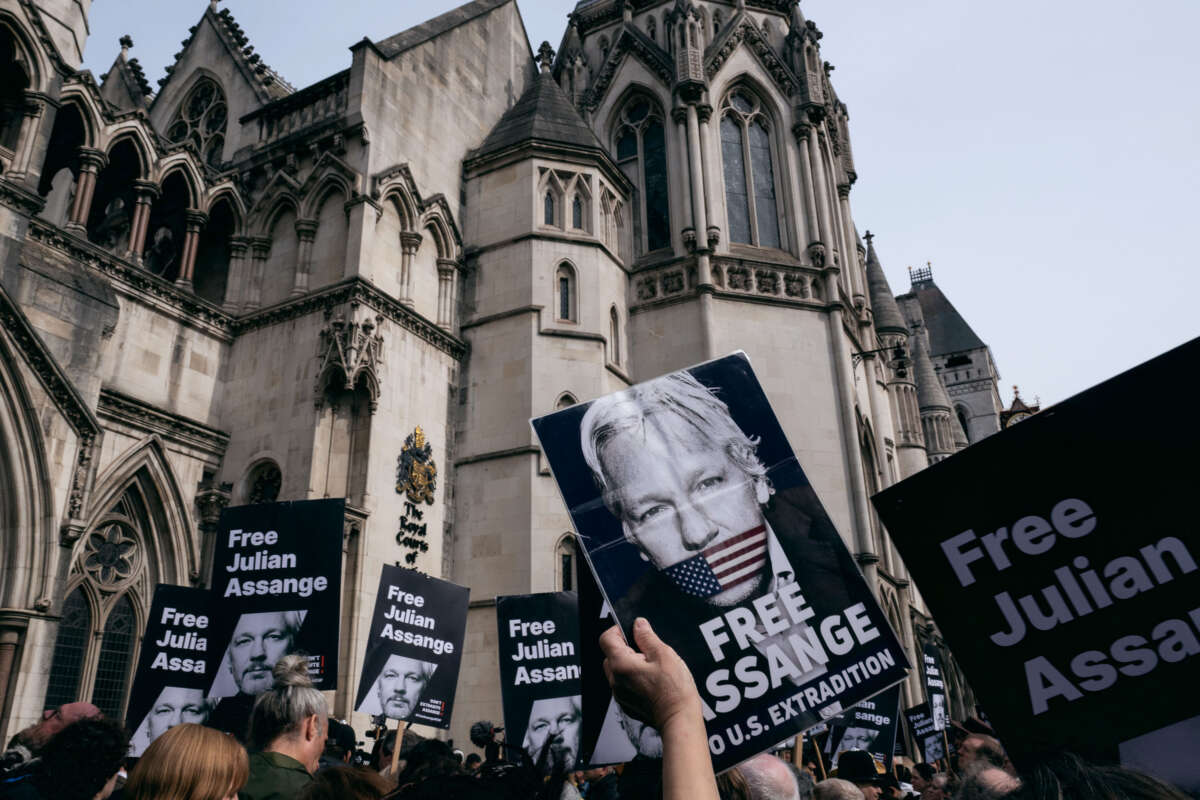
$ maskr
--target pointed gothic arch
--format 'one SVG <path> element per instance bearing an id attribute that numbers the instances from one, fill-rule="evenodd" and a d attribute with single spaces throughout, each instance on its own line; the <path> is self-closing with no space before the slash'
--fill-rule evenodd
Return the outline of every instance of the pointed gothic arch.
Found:
<path id="1" fill-rule="evenodd" d="M 198 208 L 202 205 L 205 192 L 204 181 L 200 168 L 196 164 L 190 153 L 182 152 L 168 156 L 156 165 L 157 181 L 160 185 L 164 184 L 167 178 L 175 174 L 180 175 L 188 189 L 190 208 Z"/>
<path id="2" fill-rule="evenodd" d="M 36 39 L 26 28 L 24 23 L 10 11 L 0 11 L 0 36 L 6 35 L 11 38 L 14 61 L 20 68 L 27 83 L 26 90 L 44 92 L 47 88 L 47 84 L 51 71 L 49 64 L 45 61 L 41 49 L 35 43 Z"/>
<path id="3" fill-rule="evenodd" d="M 223 201 L 228 202 L 235 218 L 237 235 L 246 235 L 249 218 L 249 211 L 241 194 L 231 183 L 225 182 L 214 187 L 209 187 L 199 208 L 209 215 L 217 203 Z"/>

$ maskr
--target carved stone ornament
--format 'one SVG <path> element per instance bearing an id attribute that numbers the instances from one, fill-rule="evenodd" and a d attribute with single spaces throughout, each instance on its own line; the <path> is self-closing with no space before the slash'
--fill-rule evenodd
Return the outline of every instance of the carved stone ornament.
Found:
<path id="1" fill-rule="evenodd" d="M 807 249 L 807 253 L 813 266 L 822 269 L 825 265 L 825 250 L 824 245 L 820 242 L 811 242 Z"/>
<path id="2" fill-rule="evenodd" d="M 105 589 L 116 588 L 136 576 L 141 559 L 141 553 L 137 540 L 124 523 L 113 521 L 92 531 L 87 537 L 82 558 L 83 569 Z"/>
<path id="3" fill-rule="evenodd" d="M 345 391 L 352 391 L 361 379 L 368 390 L 370 413 L 376 412 L 380 392 L 380 369 L 383 359 L 382 315 L 378 315 L 357 321 L 355 317 L 360 315 L 358 304 L 351 303 L 349 316 L 340 312 L 335 314 L 331 307 L 325 310 L 326 325 L 320 331 L 319 357 L 320 361 L 315 388 L 316 403 L 319 408 L 323 405 L 326 391 L 334 381 Z"/>
<path id="4" fill-rule="evenodd" d="M 408 500 L 414 504 L 423 502 L 432 506 L 436 489 L 437 468 L 432 456 L 432 446 L 426 441 L 424 431 L 418 425 L 407 438 L 398 459 L 396 492 L 407 496 Z"/>

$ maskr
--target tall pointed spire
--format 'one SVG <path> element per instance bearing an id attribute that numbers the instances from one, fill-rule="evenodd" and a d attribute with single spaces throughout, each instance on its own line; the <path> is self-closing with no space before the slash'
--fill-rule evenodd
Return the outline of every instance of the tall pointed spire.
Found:
<path id="1" fill-rule="evenodd" d="M 874 235 L 868 230 L 864 237 L 867 243 L 866 270 L 869 297 L 874 317 L 874 323 L 877 333 L 882 334 L 892 333 L 906 335 L 908 330 L 879 261 L 873 243 Z"/>
<path id="2" fill-rule="evenodd" d="M 952 407 L 946 390 L 935 370 L 929 354 L 924 331 L 915 331 L 911 339 L 911 346 L 919 407 L 922 412 L 931 409 L 939 409 L 949 411 Z"/>

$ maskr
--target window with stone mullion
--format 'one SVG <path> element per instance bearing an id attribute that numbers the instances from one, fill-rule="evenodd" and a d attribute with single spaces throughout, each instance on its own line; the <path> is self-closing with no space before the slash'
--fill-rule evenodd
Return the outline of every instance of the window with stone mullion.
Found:
<path id="1" fill-rule="evenodd" d="M 634 225 L 634 238 L 639 254 L 671 247 L 667 153 L 662 113 L 645 98 L 638 98 L 629 102 L 622 114 L 623 120 L 615 135 L 616 161 L 635 188 L 633 221 Z"/>
<path id="2" fill-rule="evenodd" d="M 774 171 L 769 131 L 765 117 L 759 109 L 756 101 L 743 92 L 735 92 L 726 102 L 720 125 L 720 133 L 730 241 L 778 249 L 782 246 L 775 191 Z"/>

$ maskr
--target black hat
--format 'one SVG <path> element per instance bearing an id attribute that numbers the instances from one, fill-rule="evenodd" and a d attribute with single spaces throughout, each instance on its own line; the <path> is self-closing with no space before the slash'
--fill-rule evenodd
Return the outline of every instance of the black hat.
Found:
<path id="1" fill-rule="evenodd" d="M 353 752 L 356 747 L 356 735 L 354 729 L 349 725 L 332 718 L 328 720 L 328 744 L 333 744 L 343 752 Z"/>
<path id="2" fill-rule="evenodd" d="M 851 782 L 877 785 L 881 784 L 882 777 L 877 770 L 875 761 L 868 752 L 860 750 L 850 750 L 840 754 L 838 760 L 837 777 Z"/>

